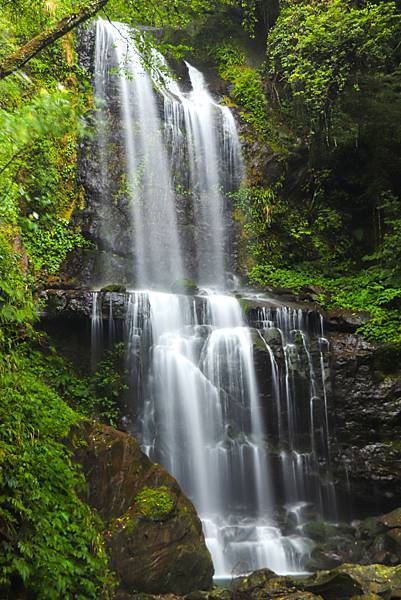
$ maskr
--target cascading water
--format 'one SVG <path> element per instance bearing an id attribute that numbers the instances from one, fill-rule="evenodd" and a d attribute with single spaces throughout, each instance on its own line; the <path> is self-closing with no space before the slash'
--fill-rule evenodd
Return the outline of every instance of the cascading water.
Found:
<path id="1" fill-rule="evenodd" d="M 229 109 L 216 103 L 208 91 L 202 73 L 187 63 L 192 90 L 187 94 L 181 91 L 176 81 L 157 68 L 150 74 L 145 68 L 131 31 L 125 24 L 113 23 L 98 19 L 96 29 L 95 72 L 95 90 L 98 108 L 98 151 L 101 180 L 109 176 L 109 165 L 113 158 L 113 145 L 109 143 L 110 132 L 105 121 L 110 90 L 117 91 L 113 97 L 120 105 L 121 140 L 125 148 L 125 176 L 130 208 L 128 225 L 132 230 L 133 259 L 135 264 L 135 286 L 170 288 L 173 282 L 189 275 L 203 285 L 207 284 L 224 287 L 229 249 L 226 194 L 235 188 L 242 176 L 242 163 L 239 141 L 233 117 Z M 153 51 L 154 62 L 164 67 L 166 62 L 158 52 Z M 196 265 L 192 264 L 192 253 L 196 256 Z M 106 230 L 103 235 L 113 237 Z"/>
<path id="2" fill-rule="evenodd" d="M 133 41 L 130 29 L 123 24 L 114 24 L 99 19 L 97 26 L 97 39 L 95 72 L 104 73 L 104 63 L 108 66 L 108 75 L 112 66 L 119 69 L 117 76 L 125 145 L 127 184 L 129 191 L 132 220 L 136 279 L 137 285 L 166 285 L 184 276 L 175 209 L 175 199 L 167 154 L 161 131 L 161 123 L 151 77 L 144 67 Z M 95 93 L 104 95 L 108 77 L 103 75 Z M 101 157 L 105 155 L 104 127 L 101 128 Z"/>
<path id="3" fill-rule="evenodd" d="M 268 565 L 279 573 L 302 570 L 302 561 L 308 554 L 309 544 L 300 531 L 284 536 L 274 521 L 274 488 L 262 408 L 260 401 L 253 359 L 254 342 L 251 330 L 246 326 L 240 304 L 236 298 L 211 292 L 196 297 L 150 291 L 129 293 L 127 320 L 133 335 L 142 337 L 142 350 L 149 360 L 145 400 L 138 415 L 138 433 L 148 454 L 174 474 L 189 497 L 194 501 L 203 523 L 206 540 L 213 557 L 217 577 L 226 578 L 234 571 L 245 572 Z"/>
<path id="4" fill-rule="evenodd" d="M 110 177 L 110 125 L 106 122 L 112 94 L 118 108 L 125 169 L 134 268 L 126 277 L 131 286 L 141 290 L 127 293 L 125 330 L 131 386 L 135 393 L 135 431 L 147 453 L 173 473 L 198 510 L 215 567 L 216 577 L 225 578 L 266 566 L 280 573 L 302 572 L 312 544 L 302 533 L 313 504 L 320 516 L 331 516 L 327 507 L 336 505 L 330 476 L 324 472 L 330 460 L 327 401 L 324 389 L 327 347 L 321 330 L 315 335 L 303 312 L 282 308 L 260 310 L 249 327 L 237 298 L 217 291 L 225 288 L 230 244 L 228 193 L 237 187 L 242 175 L 242 160 L 235 122 L 229 108 L 218 105 L 209 92 L 202 74 L 187 63 L 191 92 L 183 92 L 177 82 L 161 70 L 151 76 L 144 66 L 132 33 L 127 26 L 98 20 L 96 33 L 95 88 L 99 110 L 98 141 L 100 179 Z M 169 293 L 174 282 L 190 275 L 206 288 L 196 296 Z M 97 349 L 102 322 L 98 293 L 93 296 L 92 336 Z M 257 347 L 263 354 L 263 378 L 254 357 Z M 108 333 L 114 339 L 112 307 L 110 303 Z M 317 363 L 311 347 L 320 341 Z M 158 63 L 165 67 L 164 58 L 154 51 Z"/>
<path id="5" fill-rule="evenodd" d="M 192 191 L 194 212 L 196 247 L 198 265 L 197 280 L 202 284 L 211 284 L 222 287 L 225 283 L 225 236 L 227 225 L 225 218 L 223 193 L 235 185 L 241 178 L 243 169 L 239 141 L 233 116 L 230 110 L 217 104 L 209 94 L 203 74 L 186 62 L 192 87 L 190 94 L 184 95 L 175 81 L 170 78 L 165 79 L 167 93 L 164 96 L 164 108 L 165 122 L 169 133 L 173 159 L 178 171 L 182 170 L 182 164 L 189 163 L 189 171 L 182 173 L 183 180 Z M 225 177 L 221 177 L 221 171 L 225 171 Z"/>

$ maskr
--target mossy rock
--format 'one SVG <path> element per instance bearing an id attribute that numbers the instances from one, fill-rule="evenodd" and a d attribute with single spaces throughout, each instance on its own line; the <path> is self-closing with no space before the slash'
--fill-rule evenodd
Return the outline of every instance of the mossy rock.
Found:
<path id="1" fill-rule="evenodd" d="M 358 595 L 359 596 L 353 596 L 351 600 L 383 600 L 383 597 L 376 594 L 372 594 L 368 593 L 370 594 L 363 594 L 362 596 Z"/>
<path id="2" fill-rule="evenodd" d="M 325 541 L 332 536 L 337 536 L 338 531 L 336 526 L 322 521 L 310 521 L 303 526 L 303 533 L 308 537 L 315 541 L 321 542 Z"/>
<path id="3" fill-rule="evenodd" d="M 181 279 L 174 282 L 171 287 L 171 292 L 178 294 L 190 295 L 194 295 L 199 293 L 199 289 L 194 281 L 190 279 Z"/>
<path id="4" fill-rule="evenodd" d="M 305 590 L 316 594 L 320 594 L 325 600 L 348 600 L 352 598 L 369 594 L 375 594 L 385 599 L 396 598 L 401 598 L 401 566 L 395 567 L 388 567 L 376 564 L 372 565 L 366 565 L 346 564 L 329 571 L 322 571 L 311 577 L 299 582 L 298 586 Z"/>
<path id="5" fill-rule="evenodd" d="M 168 518 L 173 512 L 175 508 L 175 500 L 169 492 L 168 488 L 165 486 L 160 486 L 162 487 L 154 488 L 144 487 L 137 495 L 134 501 L 137 509 L 142 516 L 147 519 L 153 521 L 162 521 Z"/>
<path id="6" fill-rule="evenodd" d="M 259 331 L 260 330 L 254 329 L 250 329 L 250 331 L 252 339 L 253 346 L 259 350 L 268 353 L 268 349 L 266 348 L 266 344 L 264 340 Z"/>
<path id="7" fill-rule="evenodd" d="M 234 582 L 234 592 L 233 597 L 237 600 L 266 600 L 276 598 L 282 600 L 322 600 L 322 597 L 311 592 L 299 588 L 296 581 L 288 577 L 279 577 L 273 572 L 267 569 L 263 569 L 253 573 Z"/>
<path id="8" fill-rule="evenodd" d="M 379 598 L 383 600 L 389 600 L 393 598 L 401 598 L 401 566 L 391 567 L 375 564 L 366 566 L 354 564 L 346 564 L 331 570 L 321 571 L 310 577 L 279 577 L 267 569 L 260 570 L 235 582 L 234 589 L 234 597 L 238 600 L 266 600 L 276 598 L 282 600 L 307 600 L 311 599 L 336 600 L 354 600 L 361 598 L 372 600 Z"/>
<path id="9" fill-rule="evenodd" d="M 390 528 L 401 528 L 401 508 L 397 508 L 391 512 L 382 516 L 377 519 L 377 521 L 385 526 L 385 527 Z"/>
<path id="10" fill-rule="evenodd" d="M 232 591 L 227 589 L 216 587 L 209 591 L 198 591 L 192 592 L 185 596 L 185 600 L 232 600 L 233 596 Z"/>
<path id="11" fill-rule="evenodd" d="M 394 528 L 387 533 L 387 537 L 391 539 L 394 542 L 398 548 L 398 552 L 400 552 L 401 550 L 401 528 Z"/>
<path id="12" fill-rule="evenodd" d="M 369 517 L 358 524 L 358 531 L 360 535 L 364 538 L 371 539 L 380 534 L 384 532 L 386 528 L 380 518 L 374 517 Z M 381 518 L 384 518 L 388 515 L 385 515 Z"/>
<path id="13" fill-rule="evenodd" d="M 103 293 L 126 293 L 127 290 L 125 285 L 115 283 L 114 284 L 110 284 L 104 287 L 99 290 Z"/>
<path id="14" fill-rule="evenodd" d="M 82 426 L 83 436 L 87 444 L 76 451 L 76 458 L 82 464 L 88 485 L 88 501 L 99 513 L 106 525 L 106 543 L 110 558 L 110 565 L 120 581 L 119 593 L 174 594 L 182 595 L 198 589 L 210 589 L 212 585 L 213 567 L 210 555 L 205 543 L 201 523 L 192 504 L 182 492 L 176 480 L 159 465 L 153 463 L 141 451 L 137 441 L 127 434 L 109 427 L 87 421 Z"/>

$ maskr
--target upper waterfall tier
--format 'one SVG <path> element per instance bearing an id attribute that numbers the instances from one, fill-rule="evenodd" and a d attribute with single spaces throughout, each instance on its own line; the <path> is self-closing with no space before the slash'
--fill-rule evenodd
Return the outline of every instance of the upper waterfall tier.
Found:
<path id="1" fill-rule="evenodd" d="M 97 107 L 98 175 L 100 183 L 101 244 L 110 255 L 97 277 L 103 281 L 111 278 L 113 272 L 112 255 L 125 253 L 128 258 L 124 274 L 127 281 L 137 287 L 156 287 L 169 290 L 176 280 L 190 277 L 205 285 L 225 286 L 226 273 L 231 267 L 229 260 L 231 242 L 228 194 L 238 186 L 243 171 L 239 141 L 234 119 L 229 109 L 218 104 L 210 94 L 203 76 L 197 69 L 186 63 L 192 90 L 186 94 L 168 73 L 165 59 L 155 49 L 151 53 L 152 68 L 148 68 L 138 48 L 138 34 L 125 25 L 98 19 L 96 27 L 95 71 L 95 92 Z M 115 225 L 117 204 L 121 202 L 122 194 L 126 229 L 123 233 L 128 247 L 120 248 Z M 120 179 L 117 197 L 112 198 L 110 179 L 115 178 L 116 168 Z M 119 165 L 114 164 L 118 155 Z"/>

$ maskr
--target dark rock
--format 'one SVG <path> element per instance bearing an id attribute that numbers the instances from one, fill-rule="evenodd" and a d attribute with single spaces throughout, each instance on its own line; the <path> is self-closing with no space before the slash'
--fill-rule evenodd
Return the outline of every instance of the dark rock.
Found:
<path id="1" fill-rule="evenodd" d="M 126 291 L 126 286 L 125 286 L 121 284 L 108 284 L 107 286 L 103 287 L 100 291 L 104 293 L 106 292 L 121 293 L 125 294 L 127 290 Z"/>
<path id="2" fill-rule="evenodd" d="M 273 572 L 266 569 L 262 569 L 251 574 L 234 582 L 234 598 L 237 600 L 260 600 L 277 598 L 284 600 L 306 600 L 321 599 L 321 596 L 297 588 L 295 581 L 288 577 L 279 577 Z"/>
<path id="3" fill-rule="evenodd" d="M 172 293 L 188 295 L 194 295 L 199 293 L 199 289 L 193 280 L 189 279 L 184 279 L 175 281 L 171 287 Z"/>
<path id="4" fill-rule="evenodd" d="M 346 466 L 352 493 L 359 505 L 366 505 L 367 513 L 393 509 L 397 505 L 401 480 L 401 444 L 397 441 L 401 435 L 401 424 L 398 419 L 401 412 L 401 369 L 398 361 L 391 361 L 380 346 L 369 343 L 358 335 L 335 332 L 330 332 L 328 336 L 330 344 L 330 410 L 334 418 L 337 442 L 339 451 L 334 457 L 335 475 L 340 481 L 344 476 Z"/>
<path id="5" fill-rule="evenodd" d="M 317 301 L 324 290 L 321 286 L 309 284 L 302 287 L 298 296 L 300 298 L 314 302 Z"/>
<path id="6" fill-rule="evenodd" d="M 305 568 L 312 570 L 332 568 L 343 563 L 359 563 L 365 565 L 376 563 L 390 566 L 401 563 L 401 509 L 397 509 L 388 514 L 377 517 L 370 517 L 361 521 L 354 521 L 351 526 L 335 526 L 328 524 L 320 524 L 308 523 L 303 528 L 303 532 L 315 541 L 315 547 Z"/>
<path id="7" fill-rule="evenodd" d="M 346 600 L 360 596 L 364 597 L 368 594 L 375 594 L 380 597 L 385 598 L 401 598 L 401 566 L 395 567 L 387 567 L 380 565 L 369 565 L 365 566 L 350 564 L 346 564 L 329 571 L 322 571 L 311 577 L 298 582 L 300 588 L 321 596 L 326 600 Z"/>
<path id="8" fill-rule="evenodd" d="M 347 332 L 353 333 L 370 319 L 369 313 L 363 312 L 357 312 L 344 309 L 333 309 L 324 313 L 325 323 L 326 329 L 330 331 Z"/>
<path id="9" fill-rule="evenodd" d="M 346 564 L 331 570 L 321 571 L 312 576 L 299 578 L 287 577 L 279 577 L 270 571 L 264 570 L 258 571 L 236 582 L 234 589 L 234 597 L 239 600 L 266 600 L 275 598 L 283 600 L 307 600 L 311 599 L 336 600 L 349 600 L 359 598 L 364 598 L 372 600 L 376 598 L 401 598 L 401 566 L 395 567 L 387 567 L 380 565 L 369 565 L 365 566 L 350 564 Z"/>
<path id="10" fill-rule="evenodd" d="M 110 556 L 111 567 L 120 580 L 121 591 L 130 594 L 140 591 L 148 593 L 169 593 L 184 594 L 197 589 L 209 589 L 212 583 L 213 568 L 210 556 L 205 544 L 200 521 L 191 502 L 184 496 L 175 479 L 166 472 L 160 465 L 154 464 L 142 453 L 136 440 L 127 434 L 106 426 L 87 422 L 82 425 L 81 432 L 75 434 L 76 460 L 82 464 L 88 485 L 88 501 L 99 513 L 106 525 L 106 541 Z M 152 490 L 156 493 L 168 494 L 174 506 L 162 518 L 154 517 L 143 511 L 139 496 L 144 490 Z M 83 448 L 79 441 L 82 434 L 86 444 Z"/>
<path id="11" fill-rule="evenodd" d="M 41 292 L 39 296 L 44 305 L 42 312 L 41 317 L 47 319 L 90 319 L 92 314 L 93 304 L 93 292 L 85 289 L 49 289 Z M 104 319 L 109 319 L 111 311 L 114 319 L 124 319 L 126 315 L 127 301 L 127 293 L 110 290 L 105 288 L 99 294 L 99 305 Z M 118 287 L 123 290 L 123 285 Z M 110 312 L 110 305 L 112 305 L 112 309 Z"/>

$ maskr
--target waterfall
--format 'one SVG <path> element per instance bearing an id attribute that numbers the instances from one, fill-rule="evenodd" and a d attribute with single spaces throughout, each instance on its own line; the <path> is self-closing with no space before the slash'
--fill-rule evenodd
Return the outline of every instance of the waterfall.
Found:
<path id="1" fill-rule="evenodd" d="M 167 93 L 164 98 L 165 122 L 170 133 L 175 163 L 180 170 L 179 162 L 189 161 L 189 184 L 194 199 L 196 248 L 198 263 L 197 279 L 202 285 L 213 284 L 222 287 L 225 283 L 225 235 L 226 227 L 223 192 L 226 187 L 234 186 L 242 176 L 243 168 L 239 141 L 234 119 L 230 110 L 226 107 L 218 105 L 209 94 L 203 74 L 186 62 L 192 89 L 188 95 L 183 94 L 175 81 L 170 78 L 165 79 Z M 226 178 L 221 178 L 221 172 L 226 169 Z M 182 137 L 186 142 L 183 148 Z"/>
<path id="2" fill-rule="evenodd" d="M 111 70 L 112 66 L 117 69 L 117 79 L 126 162 L 127 183 L 129 194 L 130 212 L 135 261 L 136 285 L 167 285 L 184 276 L 175 209 L 175 199 L 167 153 L 161 130 L 162 126 L 152 79 L 143 64 L 133 39 L 131 30 L 124 24 L 115 24 L 102 20 L 97 20 L 97 47 L 101 44 L 102 52 L 96 50 L 96 58 L 102 65 L 102 59 Z M 96 93 L 104 94 L 104 80 L 103 86 L 96 89 Z M 104 66 L 99 67 L 96 61 L 95 72 L 104 70 Z"/>
<path id="3" fill-rule="evenodd" d="M 120 115 L 121 140 L 124 147 L 125 174 L 129 208 L 127 225 L 132 231 L 131 240 L 135 274 L 131 282 L 137 287 L 154 287 L 170 289 L 173 282 L 190 276 L 200 283 L 224 287 L 228 267 L 226 257 L 229 253 L 227 193 L 233 190 L 238 184 L 243 172 L 240 145 L 234 119 L 229 109 L 216 103 L 208 91 L 203 74 L 186 62 L 192 90 L 187 93 L 182 92 L 177 82 L 157 66 L 149 72 L 142 58 L 132 31 L 128 26 L 99 19 L 96 26 L 95 75 L 95 91 L 98 108 L 98 151 L 101 182 L 110 177 L 109 164 L 115 159 L 109 133 L 105 121 L 110 93 L 119 105 Z M 154 49 L 153 56 L 156 65 L 166 66 L 164 58 Z M 113 246 L 110 233 L 104 226 L 105 246 Z M 164 111 L 160 111 L 160 100 Z"/>
<path id="4" fill-rule="evenodd" d="M 91 325 L 91 368 L 92 372 L 96 372 L 96 368 L 101 356 L 101 350 L 103 335 L 103 327 L 102 308 L 100 300 L 100 294 L 97 290 L 92 293 L 92 302 Z"/>
<path id="5" fill-rule="evenodd" d="M 117 150 L 122 169 L 118 172 L 126 184 L 124 203 L 132 266 L 125 273 L 131 291 L 126 296 L 125 340 L 135 422 L 133 428 L 147 454 L 171 472 L 194 503 L 203 524 L 206 541 L 214 561 L 216 578 L 227 578 L 266 566 L 280 573 L 303 572 L 312 546 L 302 529 L 309 518 L 335 518 L 335 493 L 329 470 L 330 459 L 328 399 L 325 387 L 328 345 L 320 323 L 317 331 L 302 310 L 280 307 L 260 309 L 249 323 L 237 298 L 227 292 L 231 234 L 229 192 L 238 188 L 243 172 L 240 144 L 233 113 L 214 99 L 201 72 L 186 62 L 190 92 L 168 74 L 166 60 L 155 50 L 151 51 L 157 67 L 148 71 L 139 49 L 138 34 L 123 24 L 97 20 L 94 86 L 98 109 L 98 164 L 100 181 L 110 180 Z M 92 323 L 93 353 L 97 356 L 104 313 L 109 315 L 108 338 L 116 339 L 112 303 L 103 313 L 98 294 L 94 292 Z M 170 293 L 173 283 L 190 276 L 198 283 L 199 293 L 192 295 Z M 113 221 L 103 224 L 104 246 L 113 246 Z M 101 201 L 115 209 L 115 201 L 103 193 Z"/>
<path id="6" fill-rule="evenodd" d="M 139 434 L 144 448 L 152 459 L 164 465 L 178 480 L 186 493 L 194 502 L 204 526 L 206 541 L 214 561 L 217 578 L 228 578 L 236 570 L 244 572 L 267 566 L 281 573 L 302 570 L 302 560 L 307 556 L 310 545 L 300 532 L 284 536 L 274 520 L 274 485 L 253 359 L 254 342 L 237 299 L 228 295 L 209 292 L 197 298 L 160 292 L 130 292 L 127 322 L 133 336 L 142 336 L 142 348 L 149 359 L 147 387 L 139 417 Z"/>

